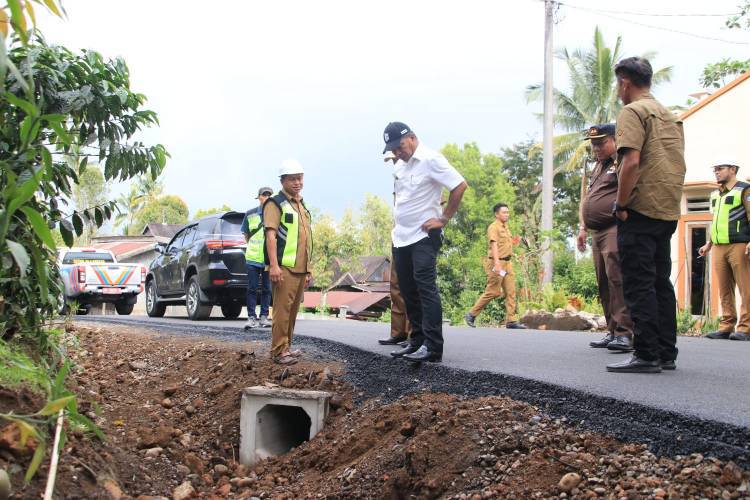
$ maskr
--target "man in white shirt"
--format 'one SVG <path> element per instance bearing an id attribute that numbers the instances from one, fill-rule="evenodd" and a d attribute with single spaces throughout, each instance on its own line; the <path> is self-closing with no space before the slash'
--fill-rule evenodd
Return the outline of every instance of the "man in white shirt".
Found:
<path id="1" fill-rule="evenodd" d="M 395 165 L 395 189 L 394 226 L 392 237 L 394 262 L 412 331 L 408 345 L 404 348 L 390 353 L 395 357 L 401 357 L 413 362 L 441 362 L 443 352 L 442 317 L 442 305 L 436 282 L 436 259 L 442 243 L 442 230 L 457 210 L 467 185 L 464 179 L 441 154 L 420 144 L 416 136 L 406 124 L 399 122 L 390 122 L 384 130 L 385 151 L 391 151 L 399 160 Z M 447 207 L 441 210 L 441 194 L 443 189 L 450 191 Z"/>

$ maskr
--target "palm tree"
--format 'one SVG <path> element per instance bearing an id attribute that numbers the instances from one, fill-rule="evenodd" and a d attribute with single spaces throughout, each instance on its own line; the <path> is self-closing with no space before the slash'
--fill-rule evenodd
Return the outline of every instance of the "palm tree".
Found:
<path id="1" fill-rule="evenodd" d="M 125 222 L 127 223 L 123 226 L 123 234 L 126 235 L 130 234 L 130 230 L 132 225 L 134 216 L 143 205 L 145 200 L 145 196 L 139 193 L 135 184 L 130 184 L 130 192 L 120 195 L 116 200 L 118 207 L 118 213 L 115 218 L 115 226 L 119 226 Z"/>
<path id="2" fill-rule="evenodd" d="M 574 171 L 583 167 L 589 157 L 588 142 L 583 140 L 582 132 L 592 125 L 614 122 L 621 108 L 616 91 L 616 77 L 614 73 L 614 66 L 621 57 L 622 37 L 618 35 L 613 49 L 607 47 L 601 31 L 596 26 L 593 41 L 593 47 L 589 50 L 577 49 L 570 53 L 566 48 L 557 51 L 557 57 L 565 62 L 569 71 L 570 89 L 567 93 L 554 88 L 554 121 L 556 126 L 564 129 L 567 133 L 554 137 L 553 143 L 555 158 L 555 173 Z M 670 81 L 673 67 L 669 66 L 655 71 L 652 80 L 652 87 Z M 527 87 L 526 98 L 528 102 L 537 102 L 543 99 L 543 85 L 538 84 Z M 655 57 L 656 52 L 650 52 L 641 56 L 650 60 Z"/>
<path id="3" fill-rule="evenodd" d="M 163 194 L 164 186 L 162 182 L 146 174 L 139 176 L 136 180 L 136 187 L 138 194 L 144 197 L 146 201 L 153 201 Z"/>

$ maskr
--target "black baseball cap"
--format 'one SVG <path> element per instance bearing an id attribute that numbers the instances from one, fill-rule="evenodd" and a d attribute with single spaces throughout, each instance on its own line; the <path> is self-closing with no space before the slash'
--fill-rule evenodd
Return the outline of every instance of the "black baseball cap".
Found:
<path id="1" fill-rule="evenodd" d="M 596 139 L 603 138 L 607 136 L 615 136 L 616 129 L 615 124 L 608 123 L 610 124 L 604 124 L 591 126 L 586 132 L 586 136 L 585 139 Z"/>
<path id="2" fill-rule="evenodd" d="M 401 138 L 403 137 L 412 131 L 409 126 L 401 122 L 390 122 L 386 127 L 384 131 L 383 136 L 385 143 L 385 147 L 382 153 L 395 149 L 399 146 Z"/>

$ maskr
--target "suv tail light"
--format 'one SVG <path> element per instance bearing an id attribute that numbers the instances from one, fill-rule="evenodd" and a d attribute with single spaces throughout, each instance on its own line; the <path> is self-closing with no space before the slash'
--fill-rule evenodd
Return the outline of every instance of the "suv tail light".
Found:
<path id="1" fill-rule="evenodd" d="M 141 269 L 141 283 L 145 283 L 146 277 L 146 268 L 142 266 Z"/>
<path id="2" fill-rule="evenodd" d="M 239 247 L 246 245 L 245 241 L 241 239 L 235 240 L 206 240 L 206 247 L 211 250 L 215 250 L 219 249 Z"/>
<path id="3" fill-rule="evenodd" d="M 77 278 L 79 283 L 85 283 L 86 281 L 86 271 L 85 267 L 81 266 L 80 266 L 78 267 L 77 268 Z"/>

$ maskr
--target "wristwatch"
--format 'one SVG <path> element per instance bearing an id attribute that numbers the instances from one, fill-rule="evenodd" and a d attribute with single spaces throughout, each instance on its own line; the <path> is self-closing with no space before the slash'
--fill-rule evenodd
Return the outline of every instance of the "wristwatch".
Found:
<path id="1" fill-rule="evenodd" d="M 613 213 L 627 211 L 627 207 L 622 206 L 615 202 L 613 206 Z"/>
<path id="2" fill-rule="evenodd" d="M 438 219 L 439 220 L 445 225 L 447 225 L 449 221 L 450 220 L 446 217 L 441 215 Z"/>

